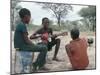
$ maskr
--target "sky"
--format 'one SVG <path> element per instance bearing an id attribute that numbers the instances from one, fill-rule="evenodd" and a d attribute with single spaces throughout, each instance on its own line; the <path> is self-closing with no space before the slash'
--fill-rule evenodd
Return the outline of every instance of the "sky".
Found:
<path id="1" fill-rule="evenodd" d="M 41 8 L 43 6 L 40 6 L 40 5 L 33 2 L 21 2 L 17 5 L 20 5 L 24 8 L 26 8 L 30 10 L 31 12 L 31 17 L 32 15 L 31 19 L 32 19 L 34 24 L 37 25 L 41 25 L 41 20 L 43 17 L 47 17 L 51 20 L 56 21 L 56 18 L 52 16 L 54 15 L 52 15 L 53 13 L 48 10 L 45 10 Z M 68 20 L 72 21 L 81 19 L 82 17 L 79 16 L 78 13 L 80 10 L 81 9 L 85 7 L 86 7 L 88 6 L 76 5 L 72 5 L 73 9 L 74 10 L 70 12 L 66 17 L 65 19 L 64 17 L 64 20 Z"/>

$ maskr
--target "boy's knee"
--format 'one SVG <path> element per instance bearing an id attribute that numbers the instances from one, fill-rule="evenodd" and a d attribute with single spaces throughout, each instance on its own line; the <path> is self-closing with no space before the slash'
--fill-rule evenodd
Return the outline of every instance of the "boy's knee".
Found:
<path id="1" fill-rule="evenodd" d="M 47 45 L 43 45 L 42 48 L 44 51 L 48 51 Z"/>
<path id="2" fill-rule="evenodd" d="M 56 42 L 59 43 L 62 41 L 58 38 L 57 40 L 56 38 Z"/>

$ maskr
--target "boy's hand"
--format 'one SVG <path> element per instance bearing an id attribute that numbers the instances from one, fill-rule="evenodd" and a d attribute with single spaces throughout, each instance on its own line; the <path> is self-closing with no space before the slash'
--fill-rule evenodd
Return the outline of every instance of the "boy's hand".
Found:
<path id="1" fill-rule="evenodd" d="M 49 39 L 48 33 L 43 33 L 45 34 L 42 34 L 41 38 L 42 42 L 47 43 L 48 41 L 48 37 Z"/>
<path id="2" fill-rule="evenodd" d="M 24 32 L 23 35 L 24 39 L 27 44 L 34 44 L 29 40 L 28 36 L 28 33 L 26 32 Z"/>
<path id="3" fill-rule="evenodd" d="M 55 34 L 53 34 L 51 38 L 56 38 L 58 36 Z"/>

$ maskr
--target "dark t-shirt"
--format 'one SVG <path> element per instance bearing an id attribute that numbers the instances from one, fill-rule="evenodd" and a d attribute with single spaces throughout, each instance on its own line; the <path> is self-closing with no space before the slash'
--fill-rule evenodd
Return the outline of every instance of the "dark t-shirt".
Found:
<path id="1" fill-rule="evenodd" d="M 15 33 L 14 36 L 14 48 L 23 48 L 26 44 L 27 46 L 27 44 L 24 39 L 23 34 L 23 33 L 27 33 L 28 36 L 28 34 L 27 29 L 25 24 L 21 22 L 22 23 L 19 23 L 16 27 Z"/>

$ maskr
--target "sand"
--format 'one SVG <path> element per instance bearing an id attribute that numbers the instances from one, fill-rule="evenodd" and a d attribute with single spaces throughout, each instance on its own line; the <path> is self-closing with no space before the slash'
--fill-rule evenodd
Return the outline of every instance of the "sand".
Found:
<path id="1" fill-rule="evenodd" d="M 66 53 L 65 48 L 65 44 L 66 46 L 67 42 L 68 44 L 71 39 L 69 34 L 68 36 L 63 36 L 57 37 L 61 39 L 61 43 L 59 51 L 57 57 L 62 61 L 56 62 L 58 61 L 53 61 L 52 58 L 54 54 L 55 47 L 52 48 L 52 51 L 49 51 L 47 55 L 47 60 L 45 61 L 47 61 L 45 65 L 45 66 L 49 68 L 49 70 L 47 71 L 42 71 L 44 70 L 40 71 L 37 72 L 43 72 L 58 71 L 67 71 L 72 70 L 71 67 L 71 63 L 70 65 L 69 59 Z M 93 35 L 89 35 L 86 33 L 81 33 L 81 36 L 79 37 L 91 38 L 91 36 L 94 40 L 94 43 L 89 47 L 88 48 L 87 53 L 88 51 L 89 60 L 89 64 L 87 68 L 85 69 L 95 69 L 96 68 L 95 64 L 96 66 L 96 62 L 95 59 L 96 61 L 95 57 L 96 59 L 95 55 L 96 57 L 95 43 L 95 36 Z M 12 63 L 12 71 L 11 69 L 13 75 L 14 72 L 14 68 L 15 54 L 15 50 L 13 46 L 13 34 L 15 33 L 12 33 L 12 61 L 11 59 Z M 17 62 L 17 66 L 16 71 L 18 73 L 20 73 L 20 66 Z M 38 53 L 35 53 L 34 60 L 32 61 L 35 61 L 37 57 Z"/>

